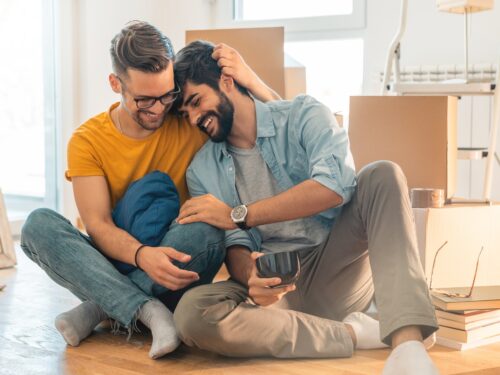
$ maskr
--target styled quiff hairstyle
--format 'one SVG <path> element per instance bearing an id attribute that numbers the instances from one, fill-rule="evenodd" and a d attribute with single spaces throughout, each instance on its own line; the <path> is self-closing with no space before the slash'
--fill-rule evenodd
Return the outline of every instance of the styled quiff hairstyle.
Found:
<path id="1" fill-rule="evenodd" d="M 180 50 L 176 56 L 174 66 L 174 75 L 177 85 L 182 89 L 186 83 L 188 81 L 197 85 L 206 84 L 217 92 L 220 91 L 219 84 L 221 73 L 221 69 L 218 65 L 217 61 L 212 58 L 212 54 L 214 49 L 214 45 L 208 41 L 198 40 L 192 42 Z M 241 93 L 248 95 L 248 91 L 235 81 L 235 85 Z"/>
<path id="2" fill-rule="evenodd" d="M 169 38 L 164 35 L 161 31 L 147 22 L 137 21 L 132 21 L 125 26 L 112 40 L 110 49 L 113 71 L 118 75 L 127 75 L 127 69 L 135 69 L 144 72 L 158 73 L 167 68 L 169 64 L 174 58 L 174 52 L 172 44 Z"/>

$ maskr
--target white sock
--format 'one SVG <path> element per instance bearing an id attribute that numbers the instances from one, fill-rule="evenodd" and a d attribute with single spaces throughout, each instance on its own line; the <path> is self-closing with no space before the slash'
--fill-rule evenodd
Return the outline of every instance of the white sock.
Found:
<path id="1" fill-rule="evenodd" d="M 154 359 L 159 358 L 175 350 L 180 345 L 180 340 L 176 332 L 172 313 L 167 308 L 167 307 L 158 300 L 151 300 L 143 305 L 137 318 L 151 330 L 153 337 L 153 341 L 149 356 Z"/>
<path id="2" fill-rule="evenodd" d="M 439 372 L 427 352 L 423 343 L 419 341 L 413 340 L 404 342 L 393 349 L 385 364 L 382 375 L 438 375 Z"/>
<path id="3" fill-rule="evenodd" d="M 89 301 L 85 301 L 73 309 L 59 315 L 55 318 L 55 325 L 57 329 L 61 334 L 67 343 L 72 346 L 78 346 L 81 341 L 90 335 L 95 327 L 104 320 L 108 319 L 107 315 L 96 303 Z"/>
<path id="4" fill-rule="evenodd" d="M 432 348 L 435 345 L 436 341 L 436 334 L 434 331 L 434 333 L 427 337 L 423 342 L 425 349 L 428 350 Z"/>
<path id="5" fill-rule="evenodd" d="M 353 328 L 356 338 L 356 349 L 376 349 L 389 347 L 380 340 L 380 330 L 378 321 L 361 312 L 352 312 L 343 321 L 343 323 L 348 324 Z"/>

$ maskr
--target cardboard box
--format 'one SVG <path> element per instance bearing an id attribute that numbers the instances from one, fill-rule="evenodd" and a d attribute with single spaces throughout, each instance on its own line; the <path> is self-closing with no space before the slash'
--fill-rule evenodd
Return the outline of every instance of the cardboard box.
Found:
<path id="1" fill-rule="evenodd" d="M 432 265 L 436 257 L 432 288 L 460 287 L 470 286 L 473 279 L 478 255 L 483 245 L 484 249 L 480 259 L 475 285 L 500 285 L 500 232 L 497 227 L 500 222 L 500 205 L 448 205 L 443 208 L 413 208 L 414 213 L 419 251 L 428 284 L 430 282 Z M 435 258 L 436 252 L 447 240 L 447 243 Z"/>
<path id="2" fill-rule="evenodd" d="M 445 190 L 446 197 L 450 198 L 454 195 L 456 186 L 457 142 L 456 128 L 457 122 L 457 98 L 442 96 L 355 96 L 350 99 L 349 132 L 351 146 L 357 170 L 369 163 L 378 160 L 392 160 L 401 166 L 408 180 L 409 188 L 440 188 Z"/>
<path id="3" fill-rule="evenodd" d="M 285 55 L 285 95 L 283 98 L 287 100 L 291 100 L 297 96 L 297 95 L 306 93 L 306 70 L 304 66 L 299 62 L 287 55 Z"/>
<path id="4" fill-rule="evenodd" d="M 216 44 L 222 42 L 235 48 L 243 57 L 247 63 L 259 76 L 268 85 L 272 88 L 283 98 L 289 100 L 300 94 L 306 93 L 306 71 L 304 66 L 292 58 L 284 54 L 284 27 L 269 27 L 267 28 L 249 28 L 227 29 L 195 30 L 186 31 L 186 44 L 199 39 L 210 41 Z"/>
<path id="5" fill-rule="evenodd" d="M 259 76 L 266 84 L 274 89 L 280 96 L 285 97 L 284 43 L 284 27 L 269 27 L 266 28 L 215 29 L 205 30 L 190 30 L 186 31 L 186 44 L 199 39 L 210 41 L 215 44 L 222 42 L 236 49 L 240 53 L 247 63 Z"/>

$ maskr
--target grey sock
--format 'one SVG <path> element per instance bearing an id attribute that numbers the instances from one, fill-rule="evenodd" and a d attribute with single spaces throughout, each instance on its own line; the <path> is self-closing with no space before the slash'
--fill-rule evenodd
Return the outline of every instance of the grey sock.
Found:
<path id="1" fill-rule="evenodd" d="M 167 308 L 167 307 L 158 300 L 151 300 L 143 305 L 139 312 L 138 319 L 151 330 L 153 337 L 153 341 L 149 356 L 154 359 L 159 358 L 175 350 L 179 346 L 180 341 L 176 332 L 172 313 Z"/>
<path id="2" fill-rule="evenodd" d="M 55 318 L 55 325 L 57 329 L 61 334 L 67 343 L 72 346 L 78 346 L 81 341 L 90 335 L 95 327 L 104 320 L 108 319 L 107 315 L 96 303 L 89 301 L 85 301 L 73 309 L 59 315 Z"/>

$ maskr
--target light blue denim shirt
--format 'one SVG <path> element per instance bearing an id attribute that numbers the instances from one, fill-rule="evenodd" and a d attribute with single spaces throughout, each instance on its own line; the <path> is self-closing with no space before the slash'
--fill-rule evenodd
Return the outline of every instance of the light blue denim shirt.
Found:
<path id="1" fill-rule="evenodd" d="M 326 106 L 309 96 L 301 95 L 291 101 L 277 101 L 265 103 L 255 100 L 257 127 L 257 136 L 256 145 L 280 187 L 286 190 L 308 179 L 313 179 L 340 195 L 343 199 L 343 204 L 349 202 L 355 189 L 356 183 L 355 169 L 346 131 L 338 126 L 331 112 Z M 190 193 L 193 197 L 210 193 L 232 207 L 240 204 L 235 181 L 235 168 L 232 156 L 228 153 L 225 142 L 217 143 L 208 141 L 196 155 L 187 171 L 187 182 Z M 247 231 L 238 229 L 226 231 L 226 246 L 243 245 L 254 251 L 260 250 L 261 238 L 259 232 L 254 228 Z M 341 211 L 341 206 L 321 212 L 314 216 L 318 224 L 330 228 Z"/>

